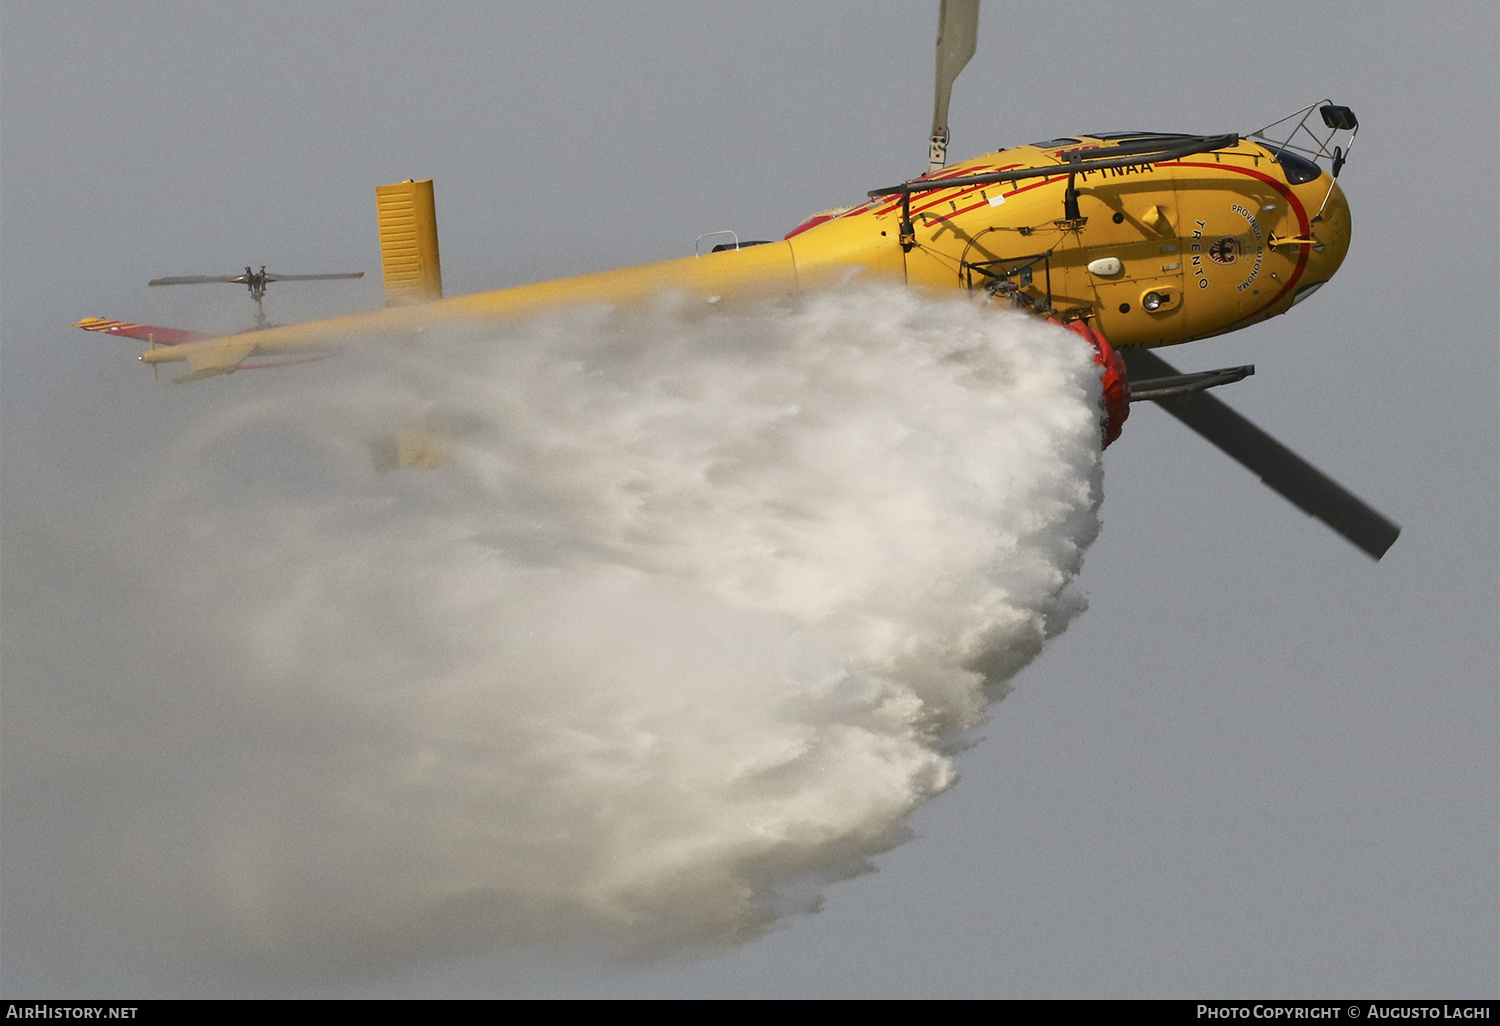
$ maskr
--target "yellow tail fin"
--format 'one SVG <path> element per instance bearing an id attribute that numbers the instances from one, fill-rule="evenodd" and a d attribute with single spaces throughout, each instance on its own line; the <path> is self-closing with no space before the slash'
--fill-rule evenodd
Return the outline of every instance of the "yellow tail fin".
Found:
<path id="1" fill-rule="evenodd" d="M 384 282 L 387 306 L 423 303 L 442 298 L 442 288 L 433 186 L 432 180 L 409 181 L 376 187 L 376 193 Z"/>

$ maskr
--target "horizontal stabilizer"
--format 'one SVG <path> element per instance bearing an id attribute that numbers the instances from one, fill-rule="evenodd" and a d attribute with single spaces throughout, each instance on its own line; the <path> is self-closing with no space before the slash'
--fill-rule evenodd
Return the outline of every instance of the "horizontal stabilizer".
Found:
<path id="1" fill-rule="evenodd" d="M 91 317 L 76 322 L 73 326 L 84 330 L 118 335 L 152 343 L 156 345 L 174 346 L 215 337 L 209 334 L 185 330 Z"/>
<path id="2" fill-rule="evenodd" d="M 191 373 L 175 379 L 175 383 L 186 383 L 221 374 L 231 373 L 241 368 L 245 360 L 256 349 L 256 343 L 249 336 L 243 335 L 200 342 L 177 349 L 150 349 L 140 355 L 140 361 L 153 365 L 164 362 L 187 362 Z"/>

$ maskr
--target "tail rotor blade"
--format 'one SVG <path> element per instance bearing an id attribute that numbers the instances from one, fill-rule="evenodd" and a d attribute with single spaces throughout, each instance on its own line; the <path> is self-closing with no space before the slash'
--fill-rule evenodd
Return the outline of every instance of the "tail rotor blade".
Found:
<path id="1" fill-rule="evenodd" d="M 1308 514 L 1319 519 L 1370 556 L 1378 561 L 1398 538 L 1400 528 L 1215 397 L 1202 391 L 1156 399 L 1161 407 L 1257 475 L 1265 483 Z M 1139 379 L 1166 377 L 1177 373 L 1170 365 L 1147 349 L 1122 350 L 1131 377 Z"/>
<path id="2" fill-rule="evenodd" d="M 158 286 L 209 283 L 243 283 L 247 280 L 243 274 L 235 276 L 195 276 L 169 277 L 154 279 L 148 282 L 148 286 Z"/>
<path id="3" fill-rule="evenodd" d="M 271 273 L 227 276 L 189 276 L 169 277 L 154 279 L 148 282 L 148 286 L 156 286 L 209 283 L 224 283 L 247 284 L 254 277 L 263 282 L 356 279 L 363 277 L 363 272 L 299 275 L 287 275 Z"/>
<path id="4" fill-rule="evenodd" d="M 976 51 L 979 0 L 942 0 L 937 41 L 936 82 L 934 115 L 931 133 L 930 173 L 945 166 L 948 140 L 948 109 L 953 83 Z"/>
<path id="5" fill-rule="evenodd" d="M 363 277 L 363 272 L 317 274 L 307 275 L 287 275 L 268 273 L 263 276 L 266 282 L 284 281 L 334 280 L 339 279 L 357 279 Z"/>

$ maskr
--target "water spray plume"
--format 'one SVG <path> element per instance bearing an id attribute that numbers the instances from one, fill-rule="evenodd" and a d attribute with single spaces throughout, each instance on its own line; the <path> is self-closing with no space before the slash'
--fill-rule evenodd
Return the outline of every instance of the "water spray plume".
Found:
<path id="1" fill-rule="evenodd" d="M 157 657 L 152 687 L 181 695 L 135 726 L 153 743 L 115 756 L 121 774 L 174 780 L 112 853 L 112 869 L 146 893 L 173 893 L 173 930 L 288 962 L 350 963 L 564 931 L 692 952 L 753 936 L 784 912 L 817 907 L 816 887 L 868 868 L 871 857 L 901 841 L 909 812 L 953 783 L 952 753 L 1008 682 L 1084 605 L 1069 587 L 1099 526 L 1099 382 L 1092 351 L 1069 332 L 964 301 L 929 301 L 903 291 L 863 291 L 743 310 L 560 311 L 508 328 L 468 326 L 408 349 L 354 355 L 244 397 L 179 439 L 146 506 L 174 653 Z M 370 435 L 412 416 L 445 424 L 451 458 L 443 467 L 376 476 L 362 448 Z M 148 666 L 123 666 L 119 689 L 141 688 Z M 161 773 L 174 738 L 190 775 Z"/>

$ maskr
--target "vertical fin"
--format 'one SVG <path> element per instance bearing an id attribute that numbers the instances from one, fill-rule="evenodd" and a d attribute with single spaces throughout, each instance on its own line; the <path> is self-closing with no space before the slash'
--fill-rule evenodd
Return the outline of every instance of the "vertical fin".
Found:
<path id="1" fill-rule="evenodd" d="M 409 181 L 376 187 L 376 193 L 384 284 L 387 306 L 422 303 L 443 298 L 433 186 L 432 180 Z"/>

